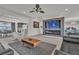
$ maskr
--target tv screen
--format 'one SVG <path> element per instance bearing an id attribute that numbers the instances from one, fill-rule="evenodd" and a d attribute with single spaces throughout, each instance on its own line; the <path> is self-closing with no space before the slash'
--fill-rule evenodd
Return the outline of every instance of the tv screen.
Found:
<path id="1" fill-rule="evenodd" d="M 11 30 L 11 23 L 5 22 L 0 22 L 0 30 Z"/>
<path id="2" fill-rule="evenodd" d="M 54 19 L 49 21 L 48 22 L 47 26 L 49 29 L 60 28 L 60 20 Z"/>

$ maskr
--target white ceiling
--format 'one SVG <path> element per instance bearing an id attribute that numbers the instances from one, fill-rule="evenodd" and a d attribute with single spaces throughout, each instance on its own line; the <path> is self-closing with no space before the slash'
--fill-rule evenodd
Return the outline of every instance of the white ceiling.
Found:
<path id="1" fill-rule="evenodd" d="M 38 13 L 29 13 L 29 11 L 31 11 L 35 6 L 35 4 L 0 4 L 0 13 L 3 14 L 12 14 L 13 13 L 21 16 L 25 16 L 26 18 L 26 16 L 31 17 L 35 17 L 33 18 L 40 17 L 38 18 L 52 17 L 63 16 L 68 18 L 73 17 L 78 17 L 79 15 L 79 4 L 40 4 L 40 6 L 42 9 L 43 10 L 46 12 L 44 14 Z M 68 9 L 68 11 L 65 11 L 65 9 Z M 4 10 L 3 11 L 3 9 L 4 9 Z M 6 12 L 6 10 L 7 10 L 7 11 Z M 24 13 L 25 12 L 27 13 Z"/>

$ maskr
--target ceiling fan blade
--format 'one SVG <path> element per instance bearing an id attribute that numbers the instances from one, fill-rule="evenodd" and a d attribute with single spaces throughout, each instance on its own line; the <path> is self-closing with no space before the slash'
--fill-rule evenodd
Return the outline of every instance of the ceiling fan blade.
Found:
<path id="1" fill-rule="evenodd" d="M 46 13 L 44 11 L 40 11 L 40 13 Z"/>
<path id="2" fill-rule="evenodd" d="M 36 8 L 33 8 L 32 12 L 31 10 L 30 13 L 34 12 L 38 12 L 37 13 L 39 12 L 42 13 L 46 13 L 40 9 L 43 9 L 39 7 L 41 6 L 38 4 L 35 5 Z"/>
<path id="3" fill-rule="evenodd" d="M 30 13 L 34 12 L 35 11 L 30 11 Z"/>

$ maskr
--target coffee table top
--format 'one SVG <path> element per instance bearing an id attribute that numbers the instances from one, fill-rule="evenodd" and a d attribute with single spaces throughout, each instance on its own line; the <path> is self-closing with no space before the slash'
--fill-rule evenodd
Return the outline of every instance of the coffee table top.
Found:
<path id="1" fill-rule="evenodd" d="M 22 41 L 23 41 L 30 44 L 34 45 L 38 45 L 41 41 L 35 38 L 23 38 Z"/>

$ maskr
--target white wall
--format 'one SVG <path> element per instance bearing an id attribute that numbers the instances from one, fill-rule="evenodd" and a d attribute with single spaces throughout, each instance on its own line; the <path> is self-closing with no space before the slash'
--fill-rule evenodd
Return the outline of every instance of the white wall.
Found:
<path id="1" fill-rule="evenodd" d="M 39 30 L 40 30 L 40 34 L 43 34 L 43 21 L 40 21 Z"/>
<path id="2" fill-rule="evenodd" d="M 5 19 L 0 18 L 0 21 L 13 22 L 15 22 L 16 25 L 18 22 L 27 23 L 28 27 L 28 35 L 33 35 L 40 34 L 40 31 L 42 34 L 43 30 L 41 27 L 40 29 L 40 26 L 43 26 L 42 22 L 41 22 L 37 19 L 28 18 L 20 20 L 18 19 L 9 19 L 5 18 Z M 33 28 L 33 21 L 35 21 L 39 22 L 39 26 L 39 28 Z M 17 24 L 16 26 L 16 32 L 17 30 Z"/>
<path id="3" fill-rule="evenodd" d="M 39 28 L 33 28 L 33 21 L 41 22 L 39 20 L 35 19 L 29 19 L 28 26 L 28 35 L 35 35 L 40 33 L 40 32 Z"/>

